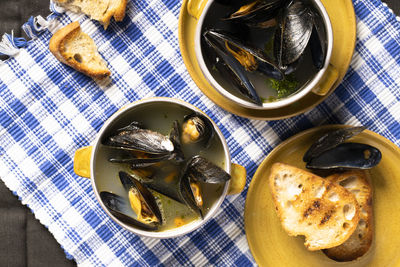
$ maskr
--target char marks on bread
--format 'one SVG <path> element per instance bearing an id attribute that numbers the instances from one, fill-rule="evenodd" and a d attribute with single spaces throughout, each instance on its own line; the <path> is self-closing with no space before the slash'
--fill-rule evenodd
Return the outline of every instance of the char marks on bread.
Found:
<path id="1" fill-rule="evenodd" d="M 359 220 L 360 213 L 360 209 L 354 195 L 338 184 L 332 183 L 322 178 L 311 173 L 286 164 L 278 163 L 274 163 L 272 167 L 269 179 L 270 187 L 278 216 L 285 231 L 291 236 L 296 236 L 301 235 L 305 236 L 305 245 L 308 250 L 312 251 L 334 247 L 344 243 L 352 234 L 356 228 Z"/>

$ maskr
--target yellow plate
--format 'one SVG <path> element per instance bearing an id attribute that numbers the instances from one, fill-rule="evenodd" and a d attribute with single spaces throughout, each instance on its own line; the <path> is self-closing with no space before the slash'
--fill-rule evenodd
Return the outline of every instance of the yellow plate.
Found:
<path id="1" fill-rule="evenodd" d="M 331 20 L 333 30 L 334 42 L 332 54 L 331 64 L 336 67 L 339 73 L 339 77 L 337 81 L 325 96 L 318 96 L 311 92 L 295 104 L 276 109 L 268 110 L 259 110 L 244 108 L 227 99 L 220 94 L 208 83 L 199 66 L 195 55 L 194 44 L 194 38 L 197 20 L 190 16 L 187 11 L 188 0 L 184 0 L 181 8 L 179 20 L 179 38 L 180 48 L 184 62 L 191 77 L 205 95 L 222 108 L 232 113 L 245 117 L 257 119 L 272 120 L 276 120 L 294 116 L 303 113 L 321 103 L 326 97 L 332 93 L 342 80 L 346 72 L 351 61 L 355 45 L 356 37 L 356 23 L 354 9 L 351 0 L 322 0 Z"/>
<path id="2" fill-rule="evenodd" d="M 304 237 L 289 237 L 283 229 L 275 211 L 268 183 L 268 178 L 271 165 L 276 162 L 281 162 L 289 164 L 305 169 L 305 165 L 302 161 L 302 157 L 311 144 L 319 137 L 328 131 L 349 126 L 329 125 L 310 129 L 290 138 L 275 148 L 266 158 L 257 170 L 253 178 L 248 191 L 245 208 L 245 229 L 250 249 L 257 263 L 261 266 L 283 266 L 287 267 L 294 266 L 298 267 L 305 266 L 309 267 L 316 266 L 343 266 L 343 263 L 339 263 L 329 259 L 321 251 L 311 252 L 304 247 Z M 366 254 L 358 260 L 350 262 L 345 266 L 400 266 L 400 254 L 398 250 L 400 243 L 400 149 L 387 139 L 373 132 L 367 130 L 350 139 L 355 142 L 367 143 L 378 148 L 382 153 L 382 160 L 378 165 L 370 170 L 374 191 L 373 206 L 374 212 L 375 234 L 372 247 Z"/>

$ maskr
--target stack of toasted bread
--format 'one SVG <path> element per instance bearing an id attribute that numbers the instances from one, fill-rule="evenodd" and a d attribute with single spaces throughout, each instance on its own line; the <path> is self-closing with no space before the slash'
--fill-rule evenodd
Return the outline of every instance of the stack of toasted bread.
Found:
<path id="1" fill-rule="evenodd" d="M 281 163 L 275 163 L 272 167 L 269 181 L 277 213 L 284 229 L 291 236 L 304 235 L 306 248 L 311 251 L 322 250 L 330 258 L 339 261 L 350 261 L 358 258 L 366 253 L 371 245 L 373 236 L 372 192 L 367 171 L 357 170 L 336 174 L 323 178 L 306 171 Z"/>

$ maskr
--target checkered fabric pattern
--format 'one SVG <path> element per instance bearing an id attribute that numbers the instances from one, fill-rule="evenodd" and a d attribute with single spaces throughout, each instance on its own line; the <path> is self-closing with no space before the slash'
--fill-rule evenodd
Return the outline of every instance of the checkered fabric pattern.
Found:
<path id="1" fill-rule="evenodd" d="M 49 230 L 61 245 L 69 258 L 74 258 L 79 265 L 86 266 L 223 265 L 247 266 L 256 264 L 246 242 L 243 217 L 247 187 L 257 167 L 269 152 L 282 141 L 299 132 L 317 125 L 335 123 L 356 125 L 361 124 L 400 145 L 400 25 L 393 13 L 379 0 L 354 0 L 357 17 L 358 38 L 354 57 L 350 68 L 343 82 L 330 97 L 316 108 L 304 114 L 288 119 L 270 122 L 251 120 L 233 115 L 221 109 L 204 96 L 191 79 L 181 58 L 177 36 L 179 11 L 182 1 L 170 0 L 130 0 L 128 4 L 126 17 L 122 23 L 112 23 L 107 31 L 86 17 L 68 13 L 58 17 L 56 26 L 45 32 L 38 39 L 34 40 L 14 58 L 0 66 L 0 177 L 6 184 Z M 246 167 L 248 174 L 246 189 L 240 195 L 227 197 L 218 213 L 204 226 L 190 234 L 175 239 L 159 240 L 139 237 L 121 228 L 108 217 L 97 202 L 89 180 L 76 176 L 73 171 L 73 156 L 76 149 L 90 144 L 105 121 L 122 106 L 135 100 L 152 96 L 166 96 L 185 100 L 205 111 L 219 126 L 226 138 L 234 161 Z M 48 43 L 53 31 L 75 20 L 79 20 L 84 31 L 93 37 L 112 72 L 111 83 L 99 84 L 57 61 L 48 51 Z"/>

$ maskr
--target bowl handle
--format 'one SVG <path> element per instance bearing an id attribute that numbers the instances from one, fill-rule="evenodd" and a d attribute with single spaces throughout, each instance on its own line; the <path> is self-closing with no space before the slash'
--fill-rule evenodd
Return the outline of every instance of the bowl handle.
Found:
<path id="1" fill-rule="evenodd" d="M 90 162 L 92 150 L 92 146 L 86 146 L 76 150 L 74 157 L 74 172 L 81 177 L 90 178 Z"/>
<path id="2" fill-rule="evenodd" d="M 205 6 L 207 2 L 207 0 L 188 0 L 187 8 L 187 12 L 193 17 L 197 20 L 199 19 Z"/>
<path id="3" fill-rule="evenodd" d="M 243 166 L 236 164 L 232 163 L 231 166 L 231 178 L 230 183 L 227 194 L 229 195 L 238 194 L 242 192 L 246 183 L 246 170 Z"/>
<path id="4" fill-rule="evenodd" d="M 334 84 L 338 79 L 339 75 L 339 73 L 336 67 L 331 64 L 329 64 L 324 75 L 321 80 L 321 82 L 311 91 L 316 94 L 322 96 L 326 95 L 330 90 Z"/>

